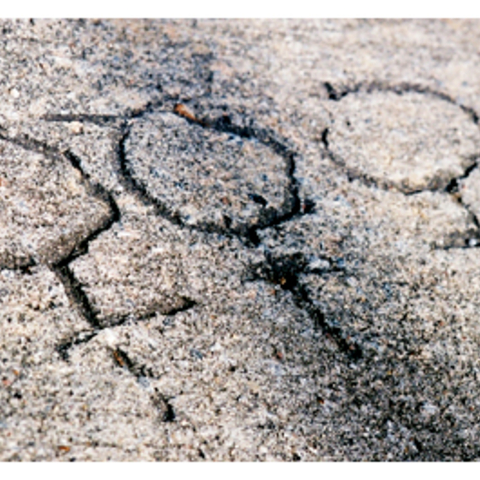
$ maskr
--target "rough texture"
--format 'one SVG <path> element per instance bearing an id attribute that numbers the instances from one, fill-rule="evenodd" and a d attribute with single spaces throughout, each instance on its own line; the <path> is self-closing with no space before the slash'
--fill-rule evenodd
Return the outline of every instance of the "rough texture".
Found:
<path id="1" fill-rule="evenodd" d="M 246 21 L 96 20 L 2 20 L 0 27 L 0 378 L 0 460 L 281 460 L 285 461 L 360 460 L 431 461 L 480 459 L 480 323 L 479 130 L 480 101 L 477 21 L 250 20 Z"/>
<path id="2" fill-rule="evenodd" d="M 109 215 L 108 204 L 101 200 L 83 179 L 80 172 L 72 167 L 66 159 L 48 157 L 43 154 L 26 150 L 9 142 L 2 141 L 0 145 L 0 211 L 0 266 L 13 268 L 34 263 L 55 263 L 68 256 L 75 246 L 104 223 Z"/>
<path id="3" fill-rule="evenodd" d="M 480 189 L 478 188 L 480 180 L 480 170 L 477 168 L 473 170 L 469 176 L 460 182 L 461 188 L 461 196 L 462 200 L 474 214 L 478 218 L 480 218 Z"/>
<path id="4" fill-rule="evenodd" d="M 332 111 L 333 116 L 331 134 L 328 139 L 331 151 L 348 170 L 371 178 L 381 186 L 393 186 L 406 193 L 445 188 L 451 180 L 462 175 L 465 169 L 473 165 L 476 157 L 480 152 L 480 134 L 476 125 L 470 116 L 455 105 L 447 101 L 416 92 L 406 92 L 398 93 L 390 92 L 379 92 L 351 94 L 342 99 Z"/>
<path id="5" fill-rule="evenodd" d="M 132 176 L 149 195 L 175 216 L 179 216 L 181 221 L 189 225 L 203 225 L 241 232 L 253 227 L 266 225 L 271 219 L 281 215 L 293 202 L 289 189 L 288 166 L 286 160 L 253 137 L 252 139 L 202 126 L 197 123 L 191 124 L 184 118 L 180 118 L 171 113 L 153 114 L 134 123 L 125 144 L 125 153 L 127 164 Z"/>

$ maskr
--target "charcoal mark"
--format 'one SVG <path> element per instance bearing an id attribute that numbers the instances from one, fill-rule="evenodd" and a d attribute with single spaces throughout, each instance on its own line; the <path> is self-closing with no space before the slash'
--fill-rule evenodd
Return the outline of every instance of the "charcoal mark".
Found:
<path id="1" fill-rule="evenodd" d="M 98 317 L 98 313 L 91 304 L 80 283 L 73 274 L 68 265 L 68 262 L 61 262 L 58 264 L 53 266 L 52 270 L 57 274 L 57 277 L 61 280 L 68 298 L 71 302 L 94 329 L 99 330 L 103 328 L 97 317 Z"/>
<path id="2" fill-rule="evenodd" d="M 351 336 L 347 335 L 336 321 L 328 319 L 325 314 L 315 303 L 311 298 L 307 289 L 299 280 L 300 274 L 309 272 L 308 262 L 302 253 L 298 252 L 290 255 L 276 256 L 267 250 L 265 253 L 266 263 L 257 268 L 253 275 L 255 277 L 265 279 L 276 285 L 280 285 L 282 289 L 291 292 L 294 301 L 297 307 L 307 312 L 307 313 L 313 321 L 315 328 L 319 329 L 327 337 L 332 339 L 337 345 L 339 349 L 351 359 L 357 361 L 363 357 L 363 352 L 361 347 Z M 343 269 L 334 267 L 328 272 L 339 271 L 343 271 Z"/>

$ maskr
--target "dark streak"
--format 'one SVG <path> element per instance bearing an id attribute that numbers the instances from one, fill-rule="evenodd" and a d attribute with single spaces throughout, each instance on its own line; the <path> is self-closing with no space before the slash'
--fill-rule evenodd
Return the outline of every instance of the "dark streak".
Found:
<path id="1" fill-rule="evenodd" d="M 57 148 L 52 147 L 45 143 L 32 138 L 26 135 L 22 135 L 15 137 L 9 137 L 0 132 L 0 139 L 13 144 L 19 146 L 28 151 L 32 151 L 36 153 L 40 153 L 51 159 L 56 161 L 60 160 L 61 155 Z"/>
<path id="2" fill-rule="evenodd" d="M 58 353 L 63 361 L 69 361 L 69 350 L 73 347 L 77 345 L 83 344 L 88 342 L 98 334 L 98 331 L 92 331 L 88 332 L 81 332 L 77 334 L 71 338 L 65 340 L 56 345 L 55 349 Z"/>
<path id="3" fill-rule="evenodd" d="M 115 122 L 120 119 L 124 119 L 126 117 L 120 115 L 94 114 L 48 114 L 40 118 L 43 120 L 49 122 L 71 122 L 76 121 L 84 123 L 92 123 L 101 126 Z"/>
<path id="4" fill-rule="evenodd" d="M 336 322 L 330 321 L 310 297 L 308 291 L 299 281 L 299 276 L 303 273 L 308 271 L 308 263 L 302 253 L 298 252 L 294 254 L 286 256 L 275 256 L 270 252 L 266 250 L 266 264 L 257 268 L 254 277 L 264 278 L 273 283 L 280 286 L 284 290 L 291 292 L 295 303 L 297 307 L 307 312 L 314 323 L 315 328 L 320 329 L 324 335 L 334 340 L 340 350 L 353 360 L 358 360 L 362 358 L 363 354 L 362 349 L 359 344 L 347 335 Z M 332 272 L 338 270 L 333 268 Z"/>
<path id="5" fill-rule="evenodd" d="M 181 303 L 180 305 L 171 307 L 159 305 L 154 305 L 146 312 L 140 315 L 130 313 L 125 315 L 105 318 L 102 322 L 103 328 L 116 327 L 124 324 L 133 319 L 136 323 L 145 321 L 154 317 L 158 314 L 166 316 L 173 316 L 181 312 L 187 311 L 195 307 L 198 303 L 193 300 L 185 297 L 180 297 Z"/>
<path id="6" fill-rule="evenodd" d="M 152 402 L 157 409 L 161 411 L 162 417 L 162 422 L 172 422 L 176 420 L 176 415 L 174 409 L 169 400 L 166 396 L 161 393 L 155 387 L 155 395 L 152 395 Z"/>
<path id="7" fill-rule="evenodd" d="M 328 137 L 329 129 L 327 128 L 325 128 L 322 133 L 321 138 L 321 140 L 327 150 L 329 147 Z"/>
<path id="8" fill-rule="evenodd" d="M 64 285 L 65 291 L 73 305 L 75 305 L 84 318 L 96 329 L 100 329 L 103 328 L 97 318 L 98 312 L 94 309 L 80 284 L 71 271 L 67 263 L 62 262 L 53 267 L 53 270 Z"/>

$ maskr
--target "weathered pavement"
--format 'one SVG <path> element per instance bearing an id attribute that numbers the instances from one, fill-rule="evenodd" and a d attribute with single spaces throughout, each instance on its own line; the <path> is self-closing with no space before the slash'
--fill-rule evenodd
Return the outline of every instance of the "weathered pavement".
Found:
<path id="1" fill-rule="evenodd" d="M 480 23 L 473 21 L 34 21 L 2 21 L 0 28 L 0 460 L 475 460 L 480 458 L 480 129 Z"/>

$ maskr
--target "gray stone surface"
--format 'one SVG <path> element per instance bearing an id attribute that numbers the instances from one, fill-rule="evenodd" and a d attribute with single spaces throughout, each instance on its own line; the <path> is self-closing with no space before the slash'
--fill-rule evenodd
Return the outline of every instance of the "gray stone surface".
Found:
<path id="1" fill-rule="evenodd" d="M 146 460 L 419 461 L 480 459 L 480 276 L 480 180 L 478 164 L 480 100 L 477 21 L 233 20 L 106 20 L 2 20 L 0 27 L 0 402 L 0 460 Z"/>
<path id="2" fill-rule="evenodd" d="M 90 186 L 83 180 L 80 172 L 75 170 L 66 159 L 53 159 L 39 153 L 26 150 L 9 141 L 3 141 L 1 145 L 0 170 L 0 207 L 2 214 L 0 221 L 0 266 L 13 268 L 35 263 L 55 263 L 68 256 L 79 242 L 101 226 L 109 216 L 108 204 L 97 197 Z"/>
<path id="3" fill-rule="evenodd" d="M 255 138 L 251 139 L 195 124 L 189 124 L 187 119 L 179 117 L 172 113 L 150 114 L 134 123 L 125 144 L 125 156 L 132 176 L 148 194 L 173 215 L 179 217 L 184 224 L 191 225 L 213 227 L 241 232 L 253 227 L 263 226 L 290 210 L 294 200 L 289 190 L 288 165 L 286 160 Z"/>
<path id="4" fill-rule="evenodd" d="M 469 115 L 457 106 L 444 100 L 416 92 L 374 92 L 368 93 L 350 94 L 336 104 L 337 108 L 332 109 L 332 120 L 331 135 L 328 139 L 332 153 L 353 174 L 362 175 L 368 177 L 385 187 L 394 186 L 407 194 L 427 189 L 441 189 L 446 187 L 452 179 L 461 176 L 465 169 L 474 164 L 480 149 L 480 137 L 477 126 Z"/>

